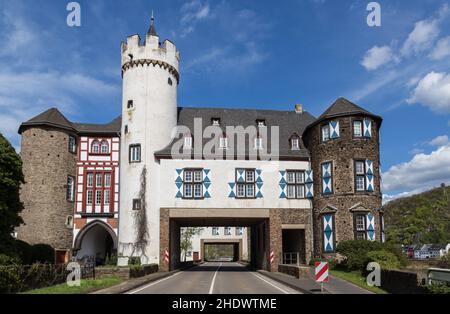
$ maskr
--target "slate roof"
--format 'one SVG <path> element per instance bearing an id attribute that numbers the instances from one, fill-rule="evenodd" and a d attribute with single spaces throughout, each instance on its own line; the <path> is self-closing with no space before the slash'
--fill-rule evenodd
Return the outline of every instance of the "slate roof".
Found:
<path id="1" fill-rule="evenodd" d="M 202 123 L 202 129 L 212 125 L 212 118 L 219 118 L 222 131 L 225 132 L 227 126 L 241 126 L 245 128 L 257 125 L 257 120 L 265 120 L 268 140 L 266 149 L 270 154 L 271 140 L 271 126 L 279 126 L 279 155 L 280 159 L 306 159 L 310 156 L 301 139 L 302 134 L 308 125 L 315 121 L 315 118 L 307 112 L 299 114 L 294 111 L 261 110 L 255 109 L 232 109 L 210 108 L 179 108 L 178 113 L 178 125 L 186 126 L 194 136 L 194 119 L 200 119 Z M 170 158 L 172 147 L 183 135 L 179 135 L 176 139 L 165 148 L 154 154 L 159 158 Z M 255 153 L 254 146 L 254 139 L 249 139 L 247 135 L 245 154 L 247 157 L 249 153 Z M 291 137 L 297 135 L 300 139 L 300 150 L 292 150 L 290 144 Z M 203 146 L 212 139 L 203 139 Z M 236 154 L 235 157 L 243 157 Z M 197 139 L 193 138 L 194 144 Z"/>
<path id="2" fill-rule="evenodd" d="M 334 118 L 352 115 L 362 115 L 371 117 L 375 119 L 380 123 L 382 122 L 382 117 L 374 114 L 364 109 L 345 98 L 340 97 L 313 123 L 307 127 L 309 128 L 322 122 L 326 120 L 332 119 Z"/>
<path id="3" fill-rule="evenodd" d="M 34 117 L 26 122 L 22 123 L 19 129 L 19 134 L 21 134 L 26 128 L 36 126 L 46 126 L 53 127 L 80 134 L 115 134 L 120 132 L 121 126 L 121 118 L 120 116 L 115 119 L 109 123 L 105 124 L 94 124 L 74 123 L 68 120 L 57 108 L 52 108 Z"/>

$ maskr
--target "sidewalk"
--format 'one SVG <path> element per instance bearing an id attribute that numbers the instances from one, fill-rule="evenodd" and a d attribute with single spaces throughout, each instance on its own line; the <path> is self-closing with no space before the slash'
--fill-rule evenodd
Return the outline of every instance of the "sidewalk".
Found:
<path id="1" fill-rule="evenodd" d="M 266 271 L 259 270 L 258 273 L 288 286 L 296 290 L 306 294 L 321 294 L 321 289 L 319 284 L 315 282 L 314 277 L 314 271 L 311 267 L 311 270 L 309 278 L 298 279 L 294 277 L 284 274 L 276 272 L 271 273 Z M 324 285 L 324 294 L 375 294 L 371 292 L 346 281 L 332 276 L 330 276 L 330 281 Z"/>

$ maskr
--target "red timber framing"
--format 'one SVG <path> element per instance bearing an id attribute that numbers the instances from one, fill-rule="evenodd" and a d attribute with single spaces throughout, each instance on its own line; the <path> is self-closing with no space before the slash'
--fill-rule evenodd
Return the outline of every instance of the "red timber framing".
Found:
<path id="1" fill-rule="evenodd" d="M 76 199 L 75 218 L 88 217 L 104 217 L 117 218 L 118 214 L 119 188 L 119 160 L 120 148 L 119 137 L 111 137 L 81 136 L 79 141 L 77 170 Z M 94 141 L 98 141 L 100 148 L 100 153 L 92 153 L 92 145 Z M 108 142 L 108 153 L 101 153 L 101 142 Z M 88 193 L 92 193 L 92 205 L 88 201 Z M 109 190 L 109 205 L 105 200 L 105 196 L 108 192 Z M 105 185 L 108 175 L 110 184 Z M 88 178 L 90 175 L 89 182 L 93 184 L 88 184 Z"/>

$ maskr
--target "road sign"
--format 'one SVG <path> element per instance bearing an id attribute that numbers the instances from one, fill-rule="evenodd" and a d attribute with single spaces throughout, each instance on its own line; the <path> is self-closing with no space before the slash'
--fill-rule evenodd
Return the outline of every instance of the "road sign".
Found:
<path id="1" fill-rule="evenodd" d="M 329 282 L 329 263 L 327 262 L 316 262 L 315 265 L 315 274 L 316 282 L 322 283 L 326 282 L 325 283 Z"/>
<path id="2" fill-rule="evenodd" d="M 273 264 L 275 259 L 275 256 L 274 251 L 271 251 L 270 256 L 270 263 Z"/>
<path id="3" fill-rule="evenodd" d="M 164 257 L 164 262 L 167 263 L 169 263 L 169 253 L 167 249 L 164 251 L 163 259 Z"/>

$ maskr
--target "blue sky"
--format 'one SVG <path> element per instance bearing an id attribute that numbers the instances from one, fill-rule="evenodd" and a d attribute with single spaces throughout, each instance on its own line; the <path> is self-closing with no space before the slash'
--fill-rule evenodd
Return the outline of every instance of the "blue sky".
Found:
<path id="1" fill-rule="evenodd" d="M 120 44 L 128 35 L 139 33 L 143 37 L 148 27 L 152 8 L 155 13 L 157 30 L 162 39 L 170 38 L 181 52 L 181 80 L 179 88 L 179 106 L 271 108 L 293 110 L 295 103 L 302 103 L 309 112 L 318 117 L 338 96 L 343 96 L 384 117 L 381 154 L 384 192 L 389 195 L 402 195 L 450 182 L 450 2 L 441 0 L 399 0 L 379 1 L 382 11 L 382 27 L 370 28 L 366 22 L 368 0 L 285 0 L 281 1 L 193 0 L 148 1 L 140 0 L 119 1 L 103 0 L 78 1 L 81 6 L 81 27 L 69 28 L 66 23 L 68 1 L 56 0 L 21 1 L 17 0 L 0 0 L 0 130 L 17 147 L 21 146 L 17 131 L 19 124 L 50 107 L 57 107 L 72 121 L 107 122 L 120 114 L 121 92 L 120 61 Z"/>

